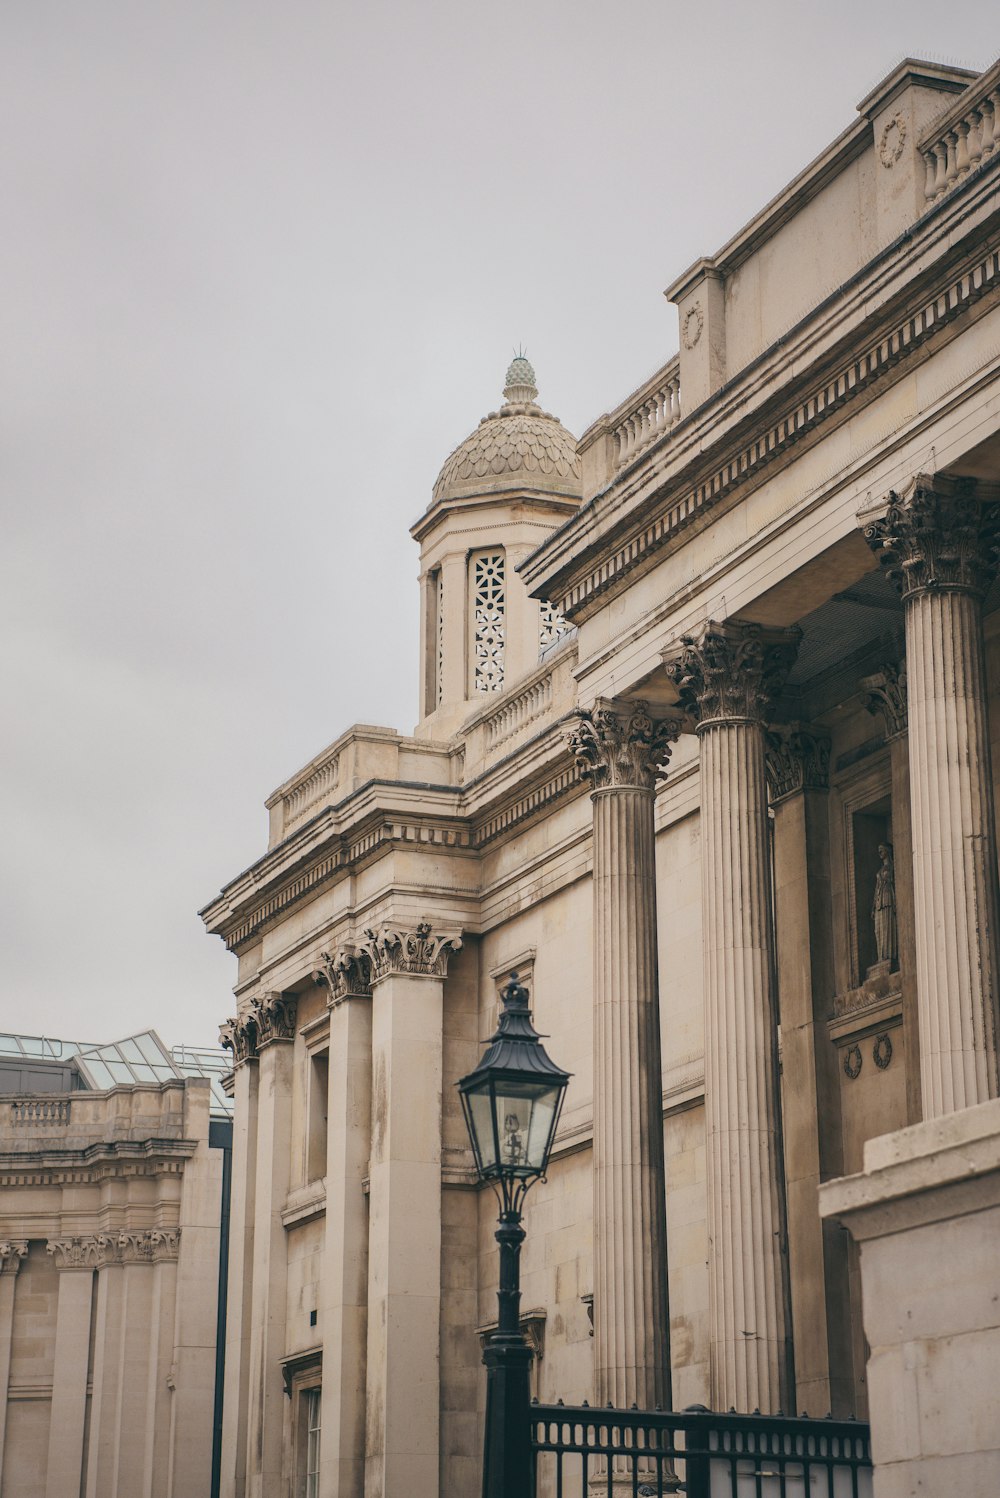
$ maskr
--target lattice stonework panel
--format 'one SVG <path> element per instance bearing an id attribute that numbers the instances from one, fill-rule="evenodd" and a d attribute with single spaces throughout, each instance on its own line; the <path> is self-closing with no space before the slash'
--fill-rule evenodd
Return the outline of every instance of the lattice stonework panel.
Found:
<path id="1" fill-rule="evenodd" d="M 505 611 L 505 555 L 503 549 L 477 554 L 473 562 L 474 691 L 488 693 L 502 690 L 504 682 Z"/>
<path id="2" fill-rule="evenodd" d="M 542 601 L 540 609 L 540 627 L 539 646 L 541 650 L 563 638 L 569 631 L 569 626 L 560 612 L 549 601 Z"/>

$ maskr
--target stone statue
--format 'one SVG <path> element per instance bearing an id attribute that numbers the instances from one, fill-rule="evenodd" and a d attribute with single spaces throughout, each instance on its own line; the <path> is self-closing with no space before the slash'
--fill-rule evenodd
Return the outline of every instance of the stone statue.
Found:
<path id="1" fill-rule="evenodd" d="M 880 867 L 876 876 L 872 913 L 878 962 L 894 963 L 897 956 L 897 926 L 893 850 L 891 844 L 880 844 L 878 848 Z"/>

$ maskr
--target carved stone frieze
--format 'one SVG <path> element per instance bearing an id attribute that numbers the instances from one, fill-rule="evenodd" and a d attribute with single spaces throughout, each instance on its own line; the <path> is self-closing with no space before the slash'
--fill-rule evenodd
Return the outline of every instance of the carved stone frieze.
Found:
<path id="1" fill-rule="evenodd" d="M 271 992 L 251 1001 L 249 1011 L 256 1025 L 258 1051 L 273 1042 L 293 1040 L 295 1032 L 297 1001 L 294 995 L 288 995 L 281 992 Z"/>
<path id="2" fill-rule="evenodd" d="M 802 726 L 792 726 L 768 731 L 765 740 L 765 764 L 772 801 L 776 802 L 788 796 L 807 789 L 825 790 L 829 787 L 830 741 L 828 735 Z"/>
<path id="3" fill-rule="evenodd" d="M 226 1020 L 219 1028 L 219 1037 L 220 1045 L 232 1053 L 235 1068 L 247 1061 L 256 1058 L 258 1047 L 257 1023 L 254 1014 L 245 1013 Z"/>
<path id="4" fill-rule="evenodd" d="M 340 948 L 332 954 L 326 952 L 320 953 L 320 967 L 313 974 L 313 981 L 326 987 L 328 1007 L 333 1007 L 347 999 L 354 997 L 371 997 L 371 963 L 367 953 L 348 945 Z"/>
<path id="5" fill-rule="evenodd" d="M 684 726 L 680 717 L 653 718 L 645 701 L 618 702 L 601 699 L 591 711 L 580 711 L 567 740 L 582 775 L 590 779 L 594 789 L 633 787 L 650 789 L 666 774 L 672 746 Z"/>
<path id="6" fill-rule="evenodd" d="M 765 722 L 794 662 L 801 636 L 799 629 L 770 629 L 754 623 L 731 620 L 723 622 L 708 621 L 696 634 L 683 636 L 678 647 L 664 656 L 665 671 L 678 690 L 681 708 L 695 719 L 699 732 L 712 723 L 740 721 Z"/>
<path id="7" fill-rule="evenodd" d="M 28 1242 L 24 1240 L 0 1240 L 0 1274 L 16 1275 L 28 1251 Z"/>
<path id="8" fill-rule="evenodd" d="M 372 984 L 392 974 L 409 974 L 439 977 L 446 976 L 449 958 L 462 947 L 461 935 L 457 932 L 434 935 L 430 921 L 425 918 L 411 931 L 385 926 L 378 931 L 366 928 L 363 941 L 359 944 L 361 954 L 368 959 Z"/>
<path id="9" fill-rule="evenodd" d="M 941 590 L 966 591 L 982 598 L 995 577 L 1000 536 L 1000 504 L 993 501 L 979 503 L 976 480 L 952 475 L 920 473 L 901 492 L 891 491 L 883 508 L 877 511 L 862 511 L 859 516 L 864 536 L 883 569 L 905 599 L 926 591 Z"/>
<path id="10" fill-rule="evenodd" d="M 887 663 L 878 671 L 860 679 L 859 686 L 867 694 L 866 703 L 867 710 L 874 716 L 881 714 L 884 719 L 887 739 L 893 739 L 907 732 L 908 722 L 906 660 L 899 664 Z"/>

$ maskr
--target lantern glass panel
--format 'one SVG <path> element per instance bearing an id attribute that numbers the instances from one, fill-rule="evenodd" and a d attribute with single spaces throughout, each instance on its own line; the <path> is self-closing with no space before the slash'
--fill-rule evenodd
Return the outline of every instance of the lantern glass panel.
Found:
<path id="1" fill-rule="evenodd" d="M 539 1173 L 544 1169 L 546 1150 L 561 1089 L 553 1086 L 539 1087 L 538 1083 L 519 1083 L 498 1078 L 495 1083 L 497 1127 L 500 1145 L 500 1170 L 529 1174 Z"/>
<path id="2" fill-rule="evenodd" d="M 488 1080 L 484 1080 L 482 1090 L 476 1089 L 465 1093 L 470 1124 L 480 1158 L 478 1163 L 481 1171 L 488 1172 L 496 1168 L 496 1141 L 493 1124 L 493 1111 L 491 1091 Z"/>

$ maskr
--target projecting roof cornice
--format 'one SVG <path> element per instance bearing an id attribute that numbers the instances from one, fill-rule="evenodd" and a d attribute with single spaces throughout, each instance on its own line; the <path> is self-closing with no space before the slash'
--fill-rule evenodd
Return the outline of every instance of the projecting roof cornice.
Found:
<path id="1" fill-rule="evenodd" d="M 627 579 L 648 569 L 785 463 L 805 444 L 814 443 L 930 355 L 969 320 L 992 307 L 1000 297 L 1000 209 L 997 192 L 1000 152 L 994 153 L 953 195 L 934 205 L 912 229 L 889 246 L 716 393 L 615 473 L 614 478 L 519 567 L 533 595 L 551 600 L 572 621 L 579 624 L 629 584 Z"/>

